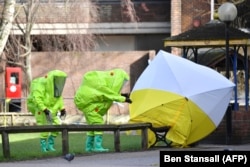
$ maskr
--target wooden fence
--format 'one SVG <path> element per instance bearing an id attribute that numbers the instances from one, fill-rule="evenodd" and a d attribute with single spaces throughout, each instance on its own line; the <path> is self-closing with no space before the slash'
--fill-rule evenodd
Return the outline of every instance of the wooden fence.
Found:
<path id="1" fill-rule="evenodd" d="M 48 132 L 57 131 L 61 132 L 62 138 L 62 154 L 64 155 L 68 153 L 69 151 L 69 132 L 84 131 L 113 131 L 114 133 L 114 142 L 115 150 L 116 152 L 120 152 L 120 131 L 135 130 L 141 130 L 141 146 L 143 150 L 147 149 L 148 147 L 148 134 L 147 130 L 151 127 L 151 123 L 139 123 L 137 124 L 130 124 L 110 125 L 112 124 L 106 125 L 56 125 L 34 126 L 14 126 L 0 127 L 0 132 L 2 136 L 2 142 L 3 154 L 5 158 L 10 158 L 10 151 L 9 134 L 12 133 L 22 133 L 43 132 Z"/>

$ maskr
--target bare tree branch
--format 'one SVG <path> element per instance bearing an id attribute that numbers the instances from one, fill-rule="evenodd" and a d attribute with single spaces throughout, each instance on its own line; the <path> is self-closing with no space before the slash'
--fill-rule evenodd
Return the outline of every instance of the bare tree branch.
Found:
<path id="1" fill-rule="evenodd" d="M 13 19 L 14 21 L 15 4 L 15 0 L 5 0 L 4 3 L 4 7 L 2 15 L 2 20 L 0 28 L 0 40 L 1 38 L 0 47 L 0 55 L 1 55 L 3 51 L 9 36 L 12 25 Z"/>

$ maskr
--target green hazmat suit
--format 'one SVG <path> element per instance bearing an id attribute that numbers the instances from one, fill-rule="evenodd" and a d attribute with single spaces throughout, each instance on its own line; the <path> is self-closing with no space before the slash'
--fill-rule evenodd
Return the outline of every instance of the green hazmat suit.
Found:
<path id="1" fill-rule="evenodd" d="M 49 72 L 48 72 L 46 76 L 34 79 L 31 83 L 30 89 L 30 93 L 28 96 L 27 101 L 27 105 L 28 111 L 30 111 L 35 117 L 37 125 L 46 125 L 50 124 L 57 125 L 61 124 L 61 119 L 57 116 L 58 112 L 65 109 L 62 94 L 63 89 L 67 75 L 65 72 L 58 70 L 54 70 Z M 58 132 L 43 132 L 40 134 L 42 149 L 43 151 L 47 151 L 46 150 L 45 146 L 47 138 L 48 140 L 49 144 L 50 142 L 52 147 L 54 143 L 54 139 L 58 134 Z M 44 112 L 45 109 L 49 110 L 50 112 L 51 121 L 48 122 L 48 120 L 45 113 Z"/>
<path id="2" fill-rule="evenodd" d="M 83 112 L 86 119 L 87 124 L 91 125 L 100 124 L 104 124 L 104 121 L 103 117 L 107 112 L 113 103 L 114 101 L 119 102 L 125 102 L 126 98 L 120 94 L 120 92 L 125 82 L 129 80 L 129 76 L 124 70 L 120 69 L 112 69 L 114 70 L 102 71 L 90 71 L 86 73 L 83 77 L 82 83 L 76 92 L 74 99 L 74 102 L 78 109 Z M 87 145 L 92 145 L 93 140 L 93 136 L 100 136 L 104 133 L 100 131 L 88 131 L 87 134 Z M 95 141 L 102 141 L 102 139 L 95 138 Z M 91 147 L 90 150 L 91 152 Z"/>

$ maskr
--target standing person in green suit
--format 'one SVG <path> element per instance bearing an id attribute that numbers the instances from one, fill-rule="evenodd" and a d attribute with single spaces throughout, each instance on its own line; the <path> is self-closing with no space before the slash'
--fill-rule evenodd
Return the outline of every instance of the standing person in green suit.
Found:
<path id="1" fill-rule="evenodd" d="M 120 92 L 124 84 L 129 80 L 129 76 L 124 70 L 120 69 L 112 69 L 114 70 L 102 71 L 90 71 L 86 73 L 83 77 L 82 83 L 76 92 L 74 99 L 74 102 L 78 109 L 83 112 L 86 119 L 87 124 L 92 125 L 104 124 L 104 120 L 103 117 L 107 112 L 111 106 L 114 101 L 119 102 L 123 102 L 132 103 L 129 97 L 129 94 L 121 94 Z M 103 141 L 103 131 L 88 131 L 87 136 L 86 142 L 85 151 L 90 152 L 92 151 L 97 152 L 106 152 L 110 150 L 102 147 Z"/>
<path id="2" fill-rule="evenodd" d="M 61 121 L 58 115 L 62 116 L 66 116 L 66 111 L 64 105 L 62 94 L 64 86 L 66 81 L 67 75 L 65 72 L 58 70 L 55 70 L 48 72 L 46 76 L 34 79 L 31 83 L 30 93 L 27 99 L 27 105 L 28 109 L 35 117 L 37 125 L 60 125 Z M 44 152 L 51 151 L 55 151 L 54 144 L 54 140 L 57 136 L 59 132 L 44 132 L 40 134 L 40 141 L 41 151 Z"/>

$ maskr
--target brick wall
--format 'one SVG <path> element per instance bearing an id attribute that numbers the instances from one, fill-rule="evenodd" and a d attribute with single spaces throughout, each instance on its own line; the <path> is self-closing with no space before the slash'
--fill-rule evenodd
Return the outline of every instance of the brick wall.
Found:
<path id="1" fill-rule="evenodd" d="M 193 28 L 193 22 L 194 20 L 198 20 L 202 23 L 200 24 L 203 25 L 210 21 L 210 14 L 211 16 L 210 9 L 210 1 L 202 0 L 190 0 L 186 1 L 182 1 L 182 18 L 181 16 L 182 24 L 182 32 L 189 30 Z"/>
<path id="2" fill-rule="evenodd" d="M 232 132 L 231 137 L 227 134 L 229 134 L 227 131 L 227 126 L 230 124 L 227 124 L 227 115 L 225 115 L 222 121 L 213 133 L 212 133 L 201 141 L 201 143 L 223 144 L 241 144 L 250 143 L 250 110 L 248 111 L 246 111 L 244 107 L 240 107 L 239 111 L 232 111 Z"/>
<path id="3" fill-rule="evenodd" d="M 250 108 L 247 112 L 244 107 L 240 107 L 239 111 L 232 111 L 232 133 L 231 138 L 228 138 L 227 126 L 228 126 L 227 122 L 226 115 L 224 117 L 222 121 L 213 133 L 206 137 L 201 141 L 199 141 L 203 143 L 224 144 L 235 144 L 250 143 Z M 195 28 L 193 24 L 194 20 L 199 20 L 201 25 L 203 25 L 209 22 L 211 17 L 210 6 L 210 1 L 202 0 L 191 0 L 187 1 L 180 1 L 182 2 L 181 13 L 181 31 L 184 32 L 193 28 Z M 225 1 L 218 1 L 217 5 L 222 3 Z M 219 6 L 215 6 L 216 9 Z"/>
<path id="4" fill-rule="evenodd" d="M 195 27 L 195 21 L 198 25 L 203 25 L 209 22 L 211 14 L 210 9 L 210 1 L 202 0 L 190 0 L 186 1 L 176 0 L 172 0 L 171 3 L 171 36 L 174 36 L 191 29 Z M 182 55 L 182 51 L 180 49 L 172 47 L 172 53 L 176 55 Z"/>
<path id="5" fill-rule="evenodd" d="M 47 52 L 32 52 L 32 72 L 33 78 L 44 76 L 48 71 L 56 69 L 60 70 L 65 71 L 68 75 L 66 83 L 63 94 L 67 111 L 70 114 L 74 114 L 79 112 L 76 108 L 73 102 L 73 98 L 76 91 L 80 85 L 83 76 L 85 72 L 92 70 L 108 70 L 114 68 L 121 68 L 125 70 L 130 76 L 130 80 L 128 84 L 123 88 L 122 92 L 130 92 L 134 84 L 142 72 L 148 64 L 148 59 L 152 59 L 155 55 L 155 51 L 129 51 L 125 52 L 121 51 L 99 52 L 86 52 L 82 53 L 76 52 L 63 52 L 59 53 Z M 119 112 L 123 114 L 128 114 L 128 104 L 124 103 L 125 106 Z M 117 112 L 117 108 L 114 107 L 114 110 L 111 110 L 111 112 Z M 23 96 L 26 97 L 25 90 L 23 90 Z M 25 111 L 25 105 L 23 109 Z"/>

